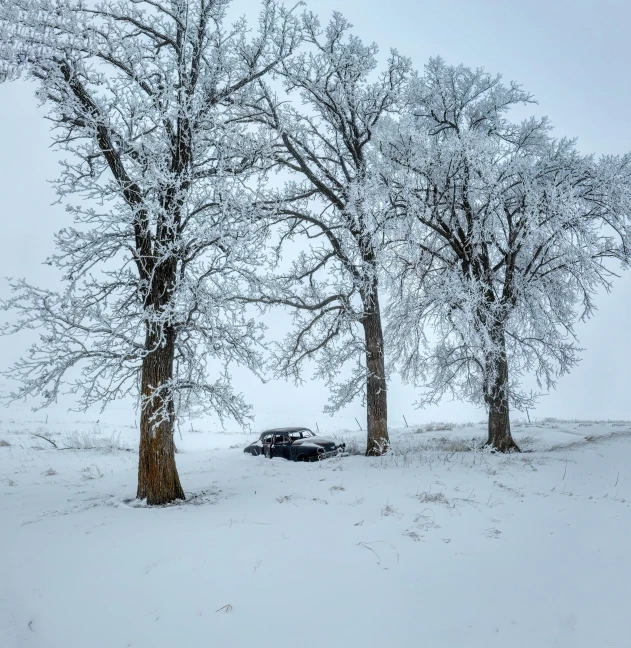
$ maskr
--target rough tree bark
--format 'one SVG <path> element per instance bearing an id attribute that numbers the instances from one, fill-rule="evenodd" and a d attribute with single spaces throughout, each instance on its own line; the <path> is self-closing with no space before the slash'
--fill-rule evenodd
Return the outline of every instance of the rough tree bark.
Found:
<path id="1" fill-rule="evenodd" d="M 389 439 L 387 421 L 387 388 L 385 372 L 384 351 L 384 343 L 378 294 L 377 280 L 375 278 L 370 295 L 364 296 L 365 312 L 362 322 L 364 330 L 366 350 L 366 365 L 368 374 L 366 387 L 367 407 L 367 443 L 366 456 L 379 456 L 385 453 L 389 446 Z"/>
<path id="2" fill-rule="evenodd" d="M 520 452 L 520 449 L 512 437 L 510 427 L 509 406 L 508 361 L 505 348 L 504 330 L 493 332 L 492 339 L 496 342 L 499 352 L 491 354 L 487 357 L 486 366 L 486 374 L 492 377 L 485 391 L 485 400 L 488 407 L 488 437 L 486 445 L 494 448 L 500 452 Z"/>
<path id="3" fill-rule="evenodd" d="M 167 330 L 162 341 L 155 330 L 147 333 L 147 348 L 153 350 L 143 359 L 142 370 L 142 406 L 140 422 L 140 439 L 137 499 L 146 499 L 148 505 L 161 505 L 185 498 L 175 463 L 174 422 L 173 404 L 168 395 L 152 395 L 156 389 L 172 379 L 175 347 L 175 335 L 171 330 Z"/>
<path id="4" fill-rule="evenodd" d="M 143 359 L 141 374 L 141 416 L 137 499 L 146 499 L 148 505 L 161 505 L 186 498 L 177 471 L 175 459 L 174 428 L 175 418 L 173 395 L 170 384 L 173 377 L 177 331 L 158 317 L 158 322 L 147 322 L 145 348 L 148 353 Z M 152 272 L 148 274 L 149 288 L 145 297 L 145 309 L 155 315 L 160 313 L 168 304 L 171 299 L 176 277 L 177 263 L 172 256 L 155 267 L 152 257 L 145 257 L 139 267 L 144 268 L 152 267 Z M 154 249 L 162 257 L 162 248 L 172 243 L 174 232 L 173 227 L 166 227 L 162 220 L 156 229 Z M 168 195 L 163 204 L 166 213 L 172 210 Z M 179 226 L 180 216 L 179 209 L 174 209 L 174 222 Z"/>

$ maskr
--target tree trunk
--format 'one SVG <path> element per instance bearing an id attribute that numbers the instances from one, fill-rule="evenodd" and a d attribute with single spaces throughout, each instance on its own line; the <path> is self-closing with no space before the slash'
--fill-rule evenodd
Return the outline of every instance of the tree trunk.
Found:
<path id="1" fill-rule="evenodd" d="M 155 389 L 165 384 L 172 378 L 173 372 L 175 343 L 174 332 L 165 332 L 165 340 L 161 346 L 155 346 L 159 336 L 154 332 L 147 333 L 147 348 L 152 350 L 143 360 L 142 368 L 140 438 L 137 499 L 146 499 L 148 505 L 160 505 L 169 503 L 179 499 L 184 500 L 185 495 L 181 485 L 175 462 L 174 425 L 174 413 L 173 402 L 169 394 L 161 394 L 150 398 Z"/>
<path id="2" fill-rule="evenodd" d="M 509 402 L 508 363 L 506 354 L 504 332 L 501 330 L 493 332 L 491 336 L 497 346 L 498 352 L 488 355 L 486 363 L 487 383 L 485 391 L 485 399 L 489 410 L 488 423 L 488 439 L 486 445 L 492 447 L 501 452 L 521 452 L 512 437 L 510 427 Z"/>
<path id="3" fill-rule="evenodd" d="M 377 284 L 375 279 L 369 299 L 364 299 L 365 309 L 365 314 L 362 321 L 364 329 L 366 350 L 366 364 L 368 373 L 367 384 L 367 445 L 366 456 L 379 456 L 385 453 L 389 446 L 389 439 L 387 421 L 387 389 L 385 373 L 384 350 L 384 342 L 381 321 Z"/>

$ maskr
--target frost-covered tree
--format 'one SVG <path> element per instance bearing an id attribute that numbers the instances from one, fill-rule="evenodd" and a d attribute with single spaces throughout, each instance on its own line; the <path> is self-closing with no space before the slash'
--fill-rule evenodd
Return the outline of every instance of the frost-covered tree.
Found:
<path id="1" fill-rule="evenodd" d="M 409 73 L 409 61 L 393 51 L 382 74 L 375 73 L 377 48 L 348 33 L 351 26 L 338 12 L 324 29 L 312 13 L 302 15 L 306 52 L 283 62 L 278 71 L 291 104 L 278 106 L 278 101 L 269 86 L 264 88 L 265 98 L 255 106 L 252 119 L 267 126 L 276 136 L 276 161 L 287 183 L 267 203 L 280 243 L 278 257 L 289 240 L 309 245 L 289 268 L 277 266 L 273 281 L 265 286 L 258 303 L 278 304 L 294 309 L 294 328 L 281 346 L 276 360 L 279 373 L 299 378 L 305 360 L 317 362 L 316 376 L 330 384 L 332 396 L 326 410 L 333 413 L 362 393 L 367 403 L 367 455 L 379 455 L 388 447 L 387 396 L 378 276 L 380 251 L 384 245 L 383 212 L 364 200 L 367 178 L 367 150 L 371 146 L 374 130 L 385 116 L 395 112 Z M 340 381 L 342 367 L 351 362 L 351 378 Z"/>
<path id="2" fill-rule="evenodd" d="M 594 292 L 609 287 L 616 261 L 627 261 L 631 209 L 631 156 L 600 158 L 578 154 L 573 141 L 552 139 L 546 118 L 513 123 L 506 114 L 512 106 L 532 102 L 531 97 L 515 84 L 507 85 L 481 70 L 447 66 L 441 59 L 432 60 L 410 90 L 408 114 L 382 133 L 381 177 L 393 211 L 398 215 L 398 241 L 390 269 L 389 348 L 405 379 L 425 382 L 428 389 L 421 403 L 434 402 L 447 392 L 488 408 L 488 444 L 501 451 L 519 450 L 510 434 L 509 404 L 522 409 L 534 396 L 519 388 L 522 374 L 533 371 L 540 387 L 549 388 L 578 361 L 574 322 L 592 315 Z"/>
<path id="3" fill-rule="evenodd" d="M 14 297 L 4 305 L 17 312 L 17 320 L 4 328 L 5 334 L 28 328 L 42 331 L 40 339 L 8 374 L 20 383 L 12 398 L 41 397 L 42 408 L 54 402 L 65 384 L 83 409 L 132 394 L 138 398 L 141 414 L 137 497 L 155 505 L 185 497 L 175 465 L 173 432 L 176 416 L 209 413 L 244 421 L 250 408 L 232 386 L 227 365 L 235 361 L 258 371 L 260 329 L 231 297 L 240 292 L 242 280 L 252 271 L 261 242 L 253 210 L 260 169 L 264 168 L 269 142 L 251 126 L 240 125 L 241 107 L 256 102 L 257 82 L 293 51 L 300 39 L 300 28 L 291 13 L 272 0 L 263 0 L 258 27 L 251 31 L 243 19 L 228 25 L 225 16 L 230 0 L 107 0 L 99 3 L 80 0 L 6 0 L 0 9 L 2 77 L 11 78 L 21 75 L 38 83 L 37 97 L 47 106 L 57 149 L 67 154 L 56 186 L 60 201 L 66 202 L 76 224 L 61 230 L 56 237 L 57 252 L 48 262 L 62 271 L 66 287 L 62 292 L 44 290 L 22 281 L 13 282 Z"/>

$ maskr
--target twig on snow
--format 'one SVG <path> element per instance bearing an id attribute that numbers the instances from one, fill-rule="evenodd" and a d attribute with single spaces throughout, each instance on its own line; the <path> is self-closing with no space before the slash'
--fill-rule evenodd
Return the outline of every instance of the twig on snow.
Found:
<path id="1" fill-rule="evenodd" d="M 33 433 L 31 433 L 33 437 L 34 436 L 45 440 L 53 445 L 55 449 L 59 449 L 57 445 L 53 440 L 48 437 L 41 435 Z"/>

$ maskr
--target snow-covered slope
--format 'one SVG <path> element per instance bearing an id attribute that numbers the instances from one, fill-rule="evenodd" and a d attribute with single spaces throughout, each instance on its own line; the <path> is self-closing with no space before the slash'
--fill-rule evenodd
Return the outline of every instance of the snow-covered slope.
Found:
<path id="1" fill-rule="evenodd" d="M 627 646 L 631 632 L 628 610 L 631 569 L 627 548 L 631 527 L 631 423 L 542 421 L 535 424 L 513 423 L 515 438 L 528 453 L 501 457 L 479 449 L 484 426 L 418 425 L 393 432 L 393 454 L 376 460 L 357 455 L 308 465 L 245 455 L 240 451 L 255 435 L 188 432 L 179 442 L 178 464 L 188 503 L 151 510 L 134 504 L 136 459 L 133 428 L 4 420 L 0 426 L 0 465 L 0 646 L 44 648 L 197 647 L 235 648 L 262 647 L 500 647 L 505 648 Z M 361 446 L 361 433 L 338 433 L 351 448 Z"/>

